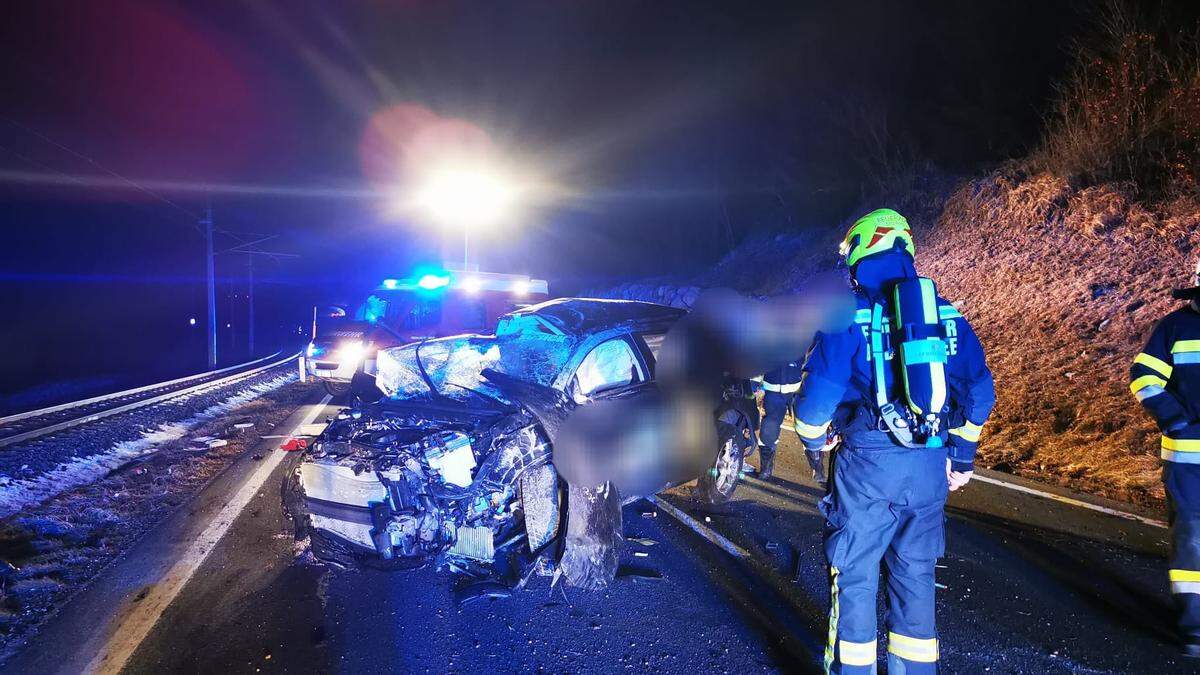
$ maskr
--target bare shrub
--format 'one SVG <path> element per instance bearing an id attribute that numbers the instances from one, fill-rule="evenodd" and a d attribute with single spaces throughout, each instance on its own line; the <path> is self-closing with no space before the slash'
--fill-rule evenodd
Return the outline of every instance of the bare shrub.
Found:
<path id="1" fill-rule="evenodd" d="M 1200 59 L 1195 30 L 1181 28 L 1163 14 L 1148 15 L 1124 0 L 1111 0 L 1098 12 L 1092 32 L 1073 43 L 1074 67 L 1061 87 L 1039 151 L 1031 158 L 1032 168 L 1078 179 L 1089 185 L 1129 180 L 1153 197 L 1176 196 L 1181 192 L 1194 193 L 1200 160 Z"/>

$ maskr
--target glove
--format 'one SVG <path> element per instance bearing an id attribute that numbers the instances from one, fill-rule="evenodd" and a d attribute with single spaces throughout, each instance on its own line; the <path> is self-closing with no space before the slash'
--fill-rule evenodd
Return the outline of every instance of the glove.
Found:
<path id="1" fill-rule="evenodd" d="M 947 459 L 946 464 L 946 474 L 949 490 L 952 492 L 964 487 L 970 481 L 973 476 L 973 471 L 953 471 L 951 459 Z"/>
<path id="2" fill-rule="evenodd" d="M 820 449 L 811 449 L 806 447 L 805 451 L 805 455 L 809 465 L 813 472 L 813 479 L 824 487 L 828 480 L 822 459 L 822 453 Z"/>

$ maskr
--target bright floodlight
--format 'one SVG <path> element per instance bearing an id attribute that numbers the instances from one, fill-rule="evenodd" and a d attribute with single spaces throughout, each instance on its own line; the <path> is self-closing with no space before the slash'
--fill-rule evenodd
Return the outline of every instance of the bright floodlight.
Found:
<path id="1" fill-rule="evenodd" d="M 436 172 L 429 176 L 417 193 L 417 202 L 421 209 L 433 218 L 446 224 L 466 227 L 493 223 L 505 218 L 512 208 L 516 197 L 514 187 L 494 172 L 477 169 L 449 169 Z"/>
<path id="2" fill-rule="evenodd" d="M 482 287 L 482 283 L 480 279 L 476 277 L 469 277 L 462 282 L 462 288 L 468 293 L 474 294 L 480 291 Z"/>
<path id="3" fill-rule="evenodd" d="M 529 293 L 530 288 L 529 283 L 523 280 L 518 280 L 513 283 L 512 288 L 513 293 L 518 296 L 523 296 Z"/>

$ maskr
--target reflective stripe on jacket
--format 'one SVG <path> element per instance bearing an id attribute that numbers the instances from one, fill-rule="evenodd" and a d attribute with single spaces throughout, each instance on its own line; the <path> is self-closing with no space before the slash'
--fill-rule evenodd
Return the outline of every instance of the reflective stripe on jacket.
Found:
<path id="1" fill-rule="evenodd" d="M 1135 356 L 1130 371 L 1130 390 L 1154 419 L 1162 433 L 1160 456 L 1164 460 L 1179 463 L 1200 464 L 1200 426 L 1197 422 L 1200 391 L 1200 314 L 1188 306 L 1167 315 L 1155 327 L 1142 351 Z"/>

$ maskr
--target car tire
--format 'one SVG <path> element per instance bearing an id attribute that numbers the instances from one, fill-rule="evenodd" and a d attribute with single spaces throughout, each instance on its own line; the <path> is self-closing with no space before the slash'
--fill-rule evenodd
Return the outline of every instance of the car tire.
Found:
<path id="1" fill-rule="evenodd" d="M 732 496 L 740 479 L 744 461 L 744 456 L 739 445 L 734 441 L 733 437 L 729 437 L 724 440 L 714 460 L 714 464 L 697 480 L 696 492 L 700 498 L 711 504 L 722 504 L 729 500 Z"/>
<path id="2" fill-rule="evenodd" d="M 334 397 L 339 397 L 344 395 L 351 391 L 352 385 L 348 383 L 333 382 L 325 379 L 322 383 L 324 388 L 328 394 Z"/>

